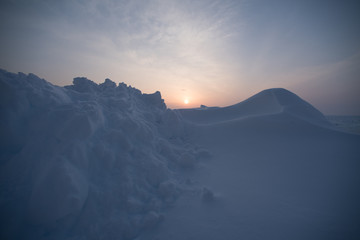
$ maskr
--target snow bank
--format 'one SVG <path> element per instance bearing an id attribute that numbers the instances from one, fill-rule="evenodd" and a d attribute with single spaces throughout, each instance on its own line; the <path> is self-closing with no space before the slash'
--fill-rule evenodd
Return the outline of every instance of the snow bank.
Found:
<path id="1" fill-rule="evenodd" d="M 183 143 L 185 137 L 182 124 L 177 113 L 167 108 L 159 92 L 152 94 L 143 94 L 138 90 L 123 83 L 117 85 L 109 79 L 99 85 L 83 77 L 74 78 L 73 85 L 62 87 L 55 86 L 32 74 L 15 74 L 0 70 L 0 77 L 0 148 L 0 197 L 1 239 L 61 239 L 83 237 L 87 239 L 133 239 L 143 230 L 155 226 L 162 218 L 162 212 L 165 207 L 175 201 L 181 188 L 180 177 L 175 177 L 174 173 L 177 169 L 193 167 L 198 157 L 197 152 L 191 145 Z"/>

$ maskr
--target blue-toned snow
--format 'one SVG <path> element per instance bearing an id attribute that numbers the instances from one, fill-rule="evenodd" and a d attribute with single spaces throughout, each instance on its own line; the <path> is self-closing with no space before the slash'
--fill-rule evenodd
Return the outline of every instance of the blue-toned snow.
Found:
<path id="1" fill-rule="evenodd" d="M 244 101 L 230 107 L 175 110 L 167 109 L 159 92 L 144 95 L 138 90 L 122 83 L 118 85 L 108 79 L 100 85 L 85 78 L 75 78 L 73 85 L 64 87 L 55 86 L 32 74 L 16 74 L 0 70 L 0 239 L 134 239 L 139 240 L 228 239 L 360 239 L 360 135 L 339 131 L 316 109 L 296 95 L 284 89 L 271 89 L 263 91 Z"/>

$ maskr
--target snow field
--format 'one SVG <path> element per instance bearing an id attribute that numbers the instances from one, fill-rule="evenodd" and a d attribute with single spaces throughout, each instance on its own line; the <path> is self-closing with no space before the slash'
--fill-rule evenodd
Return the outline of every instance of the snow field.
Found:
<path id="1" fill-rule="evenodd" d="M 360 209 L 358 205 L 360 198 L 359 186 L 360 182 L 360 137 L 354 134 L 350 134 L 339 131 L 330 124 L 318 110 L 294 94 L 284 89 L 268 89 L 238 104 L 223 108 L 182 109 L 178 111 L 184 120 L 187 131 L 191 133 L 188 141 L 211 150 L 212 159 L 201 163 L 201 167 L 190 177 L 203 185 L 208 186 L 196 194 L 188 193 L 180 196 L 174 208 L 169 210 L 166 218 L 157 231 L 152 231 L 140 239 L 176 240 L 189 239 L 205 239 L 209 240 L 226 239 L 230 240 L 245 239 L 284 239 L 359 239 Z M 202 200 L 197 197 L 200 193 Z"/>
<path id="2" fill-rule="evenodd" d="M 209 240 L 268 239 L 359 239 L 360 209 L 358 205 L 360 198 L 360 136 L 344 132 L 331 125 L 319 111 L 295 94 L 280 88 L 265 90 L 240 103 L 224 108 L 202 106 L 198 109 L 168 110 L 159 92 L 146 94 L 123 83 L 117 85 L 107 78 L 101 85 L 82 77 L 74 79 L 73 86 L 57 87 L 34 75 L 16 74 L 0 70 L 0 239 L 111 239 L 162 240 L 205 239 Z"/>

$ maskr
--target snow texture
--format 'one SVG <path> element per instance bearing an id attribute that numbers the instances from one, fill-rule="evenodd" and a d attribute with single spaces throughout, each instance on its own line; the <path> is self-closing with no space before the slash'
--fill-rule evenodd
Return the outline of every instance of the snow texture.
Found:
<path id="1" fill-rule="evenodd" d="M 345 133 L 329 123 L 320 112 L 296 95 L 284 89 L 268 89 L 238 104 L 223 108 L 178 109 L 186 125 L 187 132 L 191 132 L 190 141 L 211 150 L 212 159 L 202 163 L 202 167 L 191 177 L 206 186 L 197 194 L 184 194 L 179 198 L 175 207 L 168 212 L 167 217 L 158 229 L 139 239 L 175 240 L 188 239 L 205 239 L 209 240 L 226 239 L 230 240 L 245 239 L 300 239 L 360 239 L 360 187 L 360 135 Z"/>
<path id="2" fill-rule="evenodd" d="M 99 85 L 83 77 L 74 78 L 73 85 L 64 87 L 55 86 L 32 74 L 15 74 L 0 70 L 1 104 L 1 134 L 0 189 L 1 239 L 61 239 L 80 236 L 89 239 L 132 239 L 138 235 L 141 230 L 153 227 L 162 219 L 161 211 L 176 200 L 181 188 L 179 184 L 180 178 L 173 175 L 176 169 L 193 167 L 196 161 L 196 152 L 191 145 L 183 143 L 186 136 L 177 113 L 167 108 L 159 92 L 152 94 L 143 94 L 138 90 L 121 83 L 117 86 L 109 78 Z"/>
<path id="3" fill-rule="evenodd" d="M 240 103 L 225 108 L 201 106 L 197 109 L 172 110 L 167 108 L 159 92 L 147 95 L 123 83 L 117 85 L 107 78 L 103 84 L 97 84 L 83 77 L 74 78 L 73 85 L 62 87 L 55 86 L 32 74 L 13 74 L 0 69 L 0 239 L 81 239 L 160 240 L 205 239 L 209 240 L 224 239 L 360 239 L 360 187 L 360 135 L 339 131 L 319 111 L 296 95 L 284 89 L 271 89 L 265 90 Z"/>

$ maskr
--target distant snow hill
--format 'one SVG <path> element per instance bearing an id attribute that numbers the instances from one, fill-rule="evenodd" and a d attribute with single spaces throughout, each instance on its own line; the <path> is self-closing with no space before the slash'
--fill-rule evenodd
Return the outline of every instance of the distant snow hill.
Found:
<path id="1" fill-rule="evenodd" d="M 183 109 L 177 110 L 182 117 L 190 134 L 189 139 L 194 143 L 211 150 L 212 160 L 202 164 L 194 177 L 205 186 L 203 193 L 211 191 L 211 203 L 203 204 L 191 196 L 181 197 L 174 208 L 169 211 L 166 218 L 157 231 L 149 234 L 139 240 L 151 239 L 164 240 L 200 239 L 213 240 L 224 239 L 231 240 L 244 239 L 269 240 L 288 239 L 296 240 L 341 239 L 360 239 L 360 135 L 344 132 L 333 127 L 318 110 L 294 94 L 284 89 L 267 89 L 236 105 L 220 108 Z"/>
<path id="2" fill-rule="evenodd" d="M 263 91 L 238 104 L 222 108 L 181 109 L 173 110 L 167 108 L 159 92 L 147 94 L 123 83 L 117 85 L 107 78 L 103 84 L 97 84 L 83 77 L 75 78 L 71 86 L 57 87 L 33 74 L 12 73 L 0 69 L 0 239 L 49 239 L 53 240 L 98 239 L 142 240 L 223 239 L 338 239 L 360 236 L 356 227 L 359 222 L 359 176 L 360 136 L 337 131 L 318 110 L 294 94 L 284 89 L 271 89 Z"/>
<path id="3" fill-rule="evenodd" d="M 182 116 L 189 121 L 200 124 L 210 124 L 237 120 L 245 118 L 251 118 L 279 114 L 290 115 L 318 125 L 329 125 L 329 124 L 325 117 L 319 111 L 296 95 L 285 89 L 279 88 L 265 90 L 240 103 L 228 107 L 218 108 L 210 108 L 200 112 L 199 109 L 184 109 L 180 110 Z"/>

